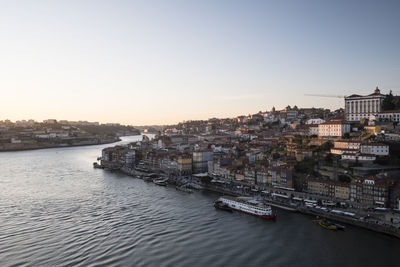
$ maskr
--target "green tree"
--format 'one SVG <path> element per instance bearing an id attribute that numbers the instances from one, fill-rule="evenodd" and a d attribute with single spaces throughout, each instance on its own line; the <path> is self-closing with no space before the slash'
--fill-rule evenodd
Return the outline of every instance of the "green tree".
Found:
<path id="1" fill-rule="evenodd" d="M 387 94 L 383 102 L 382 107 L 383 110 L 391 110 L 395 109 L 396 106 L 394 102 L 394 97 L 391 90 L 390 90 L 389 94 Z"/>

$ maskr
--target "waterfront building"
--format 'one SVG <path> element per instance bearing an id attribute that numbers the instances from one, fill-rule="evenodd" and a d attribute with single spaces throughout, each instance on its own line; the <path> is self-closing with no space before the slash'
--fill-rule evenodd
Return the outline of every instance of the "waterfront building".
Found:
<path id="1" fill-rule="evenodd" d="M 321 179 L 317 179 L 313 180 L 311 179 L 307 181 L 307 187 L 306 191 L 309 193 L 316 194 L 324 196 L 329 196 L 330 189 L 329 182 Z"/>
<path id="2" fill-rule="evenodd" d="M 335 198 L 345 200 L 349 200 L 350 198 L 350 184 L 340 182 L 336 181 L 313 178 L 309 178 L 311 179 L 307 179 L 306 186 L 302 189 L 305 191 L 309 193 L 316 194 L 327 197 Z"/>
<path id="3" fill-rule="evenodd" d="M 264 169 L 258 169 L 256 174 L 257 184 L 267 184 L 268 175 L 268 171 L 267 171 Z"/>
<path id="4" fill-rule="evenodd" d="M 375 116 L 382 111 L 382 105 L 385 95 L 381 94 L 379 89 L 377 86 L 373 93 L 369 95 L 363 96 L 355 94 L 345 97 L 345 108 L 346 120 L 352 122 L 359 121 L 363 119 L 369 119 L 371 115 Z"/>
<path id="5" fill-rule="evenodd" d="M 268 173 L 270 177 L 271 178 L 266 180 L 271 184 L 275 186 L 279 186 L 289 188 L 293 188 L 293 182 L 292 171 L 289 169 L 285 167 L 273 167 L 268 170 Z"/>
<path id="6" fill-rule="evenodd" d="M 336 182 L 335 187 L 335 191 L 334 195 L 336 199 L 337 198 L 341 199 L 346 200 L 350 199 L 350 188 L 349 184 L 341 183 Z"/>
<path id="7" fill-rule="evenodd" d="M 181 175 L 188 175 L 192 174 L 192 156 L 188 154 L 183 154 L 178 157 L 178 170 Z"/>
<path id="8" fill-rule="evenodd" d="M 393 186 L 393 182 L 383 177 L 370 177 L 366 179 L 359 179 L 352 182 L 350 186 L 350 200 L 353 202 L 358 203 L 364 206 L 373 207 L 386 207 L 390 205 L 389 192 L 390 188 Z"/>
<path id="9" fill-rule="evenodd" d="M 213 161 L 213 152 L 211 151 L 194 151 L 192 155 L 193 173 L 203 173 L 208 171 L 208 163 L 209 161 Z"/>

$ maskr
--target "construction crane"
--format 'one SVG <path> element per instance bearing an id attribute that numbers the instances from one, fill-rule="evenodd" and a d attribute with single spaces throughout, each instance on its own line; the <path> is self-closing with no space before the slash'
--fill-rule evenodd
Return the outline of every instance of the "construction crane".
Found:
<path id="1" fill-rule="evenodd" d="M 344 98 L 347 96 L 341 95 L 336 95 L 320 94 L 303 94 L 306 96 L 311 96 L 320 97 L 324 97 L 339 98 Z"/>

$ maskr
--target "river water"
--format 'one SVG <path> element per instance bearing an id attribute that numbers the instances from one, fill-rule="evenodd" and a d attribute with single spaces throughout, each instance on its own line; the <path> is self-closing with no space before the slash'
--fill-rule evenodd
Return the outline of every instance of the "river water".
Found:
<path id="1" fill-rule="evenodd" d="M 312 222 L 312 217 L 276 209 L 278 217 L 276 222 L 268 221 L 240 213 L 230 213 L 214 209 L 213 202 L 219 195 L 208 192 L 197 192 L 190 194 L 178 191 L 171 187 L 162 187 L 124 175 L 92 168 L 92 163 L 101 153 L 101 149 L 109 145 L 91 146 L 0 153 L 0 266 L 209 266 L 397 266 L 400 253 L 400 239 L 348 226 L 345 231 L 335 232 L 323 229 Z M 125 142 L 139 139 L 141 137 L 127 137 Z"/>

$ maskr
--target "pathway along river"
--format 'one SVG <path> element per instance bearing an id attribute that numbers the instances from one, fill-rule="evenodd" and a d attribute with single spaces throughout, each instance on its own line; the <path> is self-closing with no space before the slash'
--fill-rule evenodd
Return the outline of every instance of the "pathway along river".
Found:
<path id="1" fill-rule="evenodd" d="M 97 265 L 122 266 L 396 266 L 400 252 L 400 240 L 389 236 L 351 227 L 342 232 L 334 232 L 323 229 L 311 221 L 309 216 L 277 210 L 278 218 L 275 223 L 239 213 L 230 213 L 213 209 L 213 201 L 219 196 L 208 192 L 197 192 L 190 195 L 170 187 L 161 187 L 125 175 L 92 168 L 92 162 L 101 154 L 101 149 L 109 145 L 76 147 L 0 153 L 0 266 L 92 266 Z M 123 138 L 127 141 L 138 139 L 139 137 Z"/>

